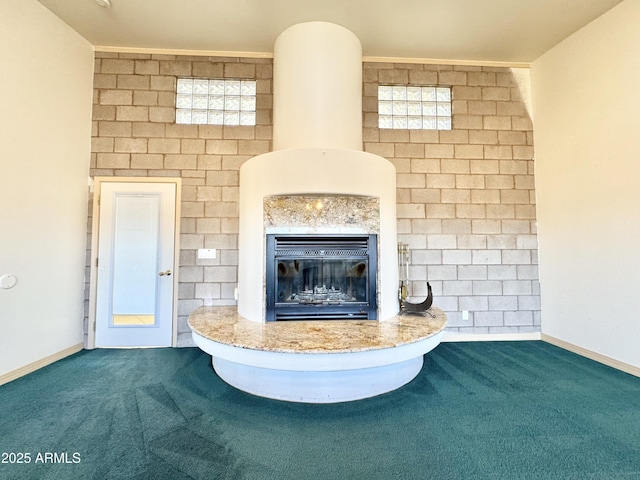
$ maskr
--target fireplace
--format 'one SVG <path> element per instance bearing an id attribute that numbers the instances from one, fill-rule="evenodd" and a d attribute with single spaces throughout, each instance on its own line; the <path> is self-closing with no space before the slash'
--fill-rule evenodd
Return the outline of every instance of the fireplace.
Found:
<path id="1" fill-rule="evenodd" d="M 372 153 L 362 151 L 362 48 L 356 36 L 342 27 L 324 22 L 310 22 L 291 27 L 281 34 L 274 45 L 273 82 L 273 151 L 248 159 L 240 167 L 239 190 L 238 285 L 236 296 L 240 315 L 254 322 L 309 318 L 362 318 L 383 321 L 394 318 L 398 311 L 398 294 L 396 188 L 396 169 L 390 161 Z M 293 286 L 284 288 L 287 281 L 284 274 L 278 278 L 278 264 L 273 257 L 266 259 L 265 238 L 267 234 L 296 235 L 377 235 L 376 240 L 368 244 L 369 254 L 366 259 L 298 258 L 298 264 L 310 265 L 308 272 L 326 270 L 340 262 L 348 263 L 342 269 L 365 267 L 368 289 L 364 296 L 359 294 L 334 305 L 334 299 L 342 296 L 346 287 L 325 279 L 312 281 L 301 278 L 302 297 L 293 297 Z M 322 197 L 324 207 L 318 210 L 314 202 L 302 203 L 301 196 Z M 337 207 L 324 204 L 325 198 L 343 203 Z M 283 261 L 280 265 L 285 272 L 296 269 Z M 271 279 L 267 288 L 265 281 L 267 275 Z M 377 256 L 370 253 L 376 247 Z"/>
<path id="2" fill-rule="evenodd" d="M 266 240 L 266 321 L 297 320 L 325 320 L 342 319 L 377 320 L 377 309 L 376 277 L 377 271 L 377 234 L 357 235 L 312 235 L 268 234 Z"/>

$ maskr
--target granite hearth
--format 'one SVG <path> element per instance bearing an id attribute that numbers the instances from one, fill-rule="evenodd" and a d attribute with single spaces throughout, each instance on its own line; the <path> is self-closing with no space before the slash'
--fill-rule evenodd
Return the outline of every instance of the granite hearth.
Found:
<path id="1" fill-rule="evenodd" d="M 294 402 L 321 403 L 334 403 L 367 398 L 397 389 L 409 382 L 419 373 L 423 365 L 423 355 L 440 344 L 447 318 L 443 312 L 435 308 L 431 310 L 433 316 L 396 316 L 383 322 L 359 321 L 308 321 L 260 323 L 248 320 L 239 315 L 234 307 L 201 307 L 191 314 L 189 321 L 194 341 L 198 347 L 211 355 L 213 368 L 224 381 L 237 388 L 258 396 Z"/>

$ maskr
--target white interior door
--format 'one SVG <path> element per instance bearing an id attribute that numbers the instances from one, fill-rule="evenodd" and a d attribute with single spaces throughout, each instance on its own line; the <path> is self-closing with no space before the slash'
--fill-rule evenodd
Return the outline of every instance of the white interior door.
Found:
<path id="1" fill-rule="evenodd" d="M 101 347 L 172 346 L 173 326 L 175 234 L 176 183 L 153 183 L 105 182 L 101 185 L 99 211 L 95 345 Z"/>

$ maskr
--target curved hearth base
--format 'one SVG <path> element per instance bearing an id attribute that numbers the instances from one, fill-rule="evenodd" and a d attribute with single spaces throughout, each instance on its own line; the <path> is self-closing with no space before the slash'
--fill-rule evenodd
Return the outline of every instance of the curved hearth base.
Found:
<path id="1" fill-rule="evenodd" d="M 189 320 L 194 341 L 198 347 L 212 356 L 212 364 L 217 374 L 227 383 L 239 389 L 258 396 L 294 402 L 319 403 L 332 403 L 350 401 L 371 397 L 394 390 L 410 382 L 420 371 L 423 365 L 423 355 L 437 346 L 441 340 L 446 319 L 441 311 L 434 309 L 435 317 L 397 317 L 383 322 L 367 321 L 314 321 L 259 323 L 249 321 L 237 315 L 234 308 L 220 307 L 205 307 L 194 311 Z"/>

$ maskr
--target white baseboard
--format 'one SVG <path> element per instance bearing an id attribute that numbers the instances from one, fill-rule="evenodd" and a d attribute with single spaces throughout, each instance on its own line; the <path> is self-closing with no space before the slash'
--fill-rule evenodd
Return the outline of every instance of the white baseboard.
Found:
<path id="1" fill-rule="evenodd" d="M 493 334 L 462 334 L 445 332 L 442 342 L 463 342 L 486 341 L 520 341 L 541 340 L 541 332 L 521 333 Z"/>
<path id="2" fill-rule="evenodd" d="M 12 371 L 2 375 L 0 375 L 0 385 L 10 382 L 21 377 L 73 354 L 83 350 L 83 345 L 81 342 L 80 344 L 74 345 L 63 350 L 31 363 Z"/>
<path id="3" fill-rule="evenodd" d="M 612 358 L 575 345 L 570 343 L 542 333 L 541 340 L 582 356 L 603 364 L 640 378 L 640 367 L 635 366 Z"/>

